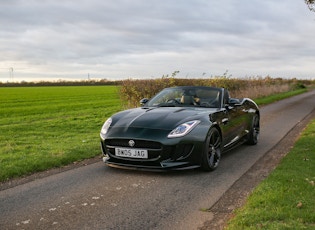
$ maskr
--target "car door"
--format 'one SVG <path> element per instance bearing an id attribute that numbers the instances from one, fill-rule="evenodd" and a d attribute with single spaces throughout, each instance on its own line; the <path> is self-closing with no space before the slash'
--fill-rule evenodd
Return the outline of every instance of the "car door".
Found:
<path id="1" fill-rule="evenodd" d="M 225 91 L 224 95 L 222 112 L 223 111 L 222 121 L 222 125 L 221 130 L 222 128 L 223 145 L 226 149 L 234 144 L 240 140 L 244 134 L 245 130 L 245 127 L 247 123 L 247 119 L 246 115 L 247 115 L 244 111 L 244 107 L 237 99 L 233 100 L 231 100 L 227 91 Z"/>
<path id="2" fill-rule="evenodd" d="M 233 105 L 229 105 L 227 110 L 229 115 L 230 125 L 231 130 L 230 131 L 231 135 L 230 140 L 231 143 L 229 144 L 234 144 L 232 143 L 236 142 L 244 136 L 247 122 L 247 113 L 244 112 L 244 106 L 240 104 L 237 104 Z"/>

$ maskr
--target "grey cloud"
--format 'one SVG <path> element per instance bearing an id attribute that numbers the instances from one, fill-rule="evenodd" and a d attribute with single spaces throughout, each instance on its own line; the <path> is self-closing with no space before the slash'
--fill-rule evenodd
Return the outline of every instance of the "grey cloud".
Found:
<path id="1" fill-rule="evenodd" d="M 254 0 L 242 1 L 230 0 L 226 1 L 188 0 L 179 2 L 174 0 L 161 1 L 157 0 L 146 1 L 142 0 L 117 0 L 113 1 L 87 0 L 73 1 L 31 0 L 25 1 L 21 0 L 7 1 L 0 0 L 0 52 L 4 55 L 0 56 L 0 66 L 22 62 L 30 66 L 42 65 L 42 70 L 50 64 L 49 71 L 53 72 L 53 66 L 59 66 L 58 69 L 65 68 L 64 72 L 77 74 L 78 69 L 94 69 L 105 75 L 109 68 L 108 77 L 112 74 L 119 75 L 119 71 L 111 69 L 122 66 L 126 69 L 120 71 L 120 75 L 126 76 L 128 69 L 132 72 L 141 76 L 147 75 L 151 70 L 156 71 L 155 67 L 157 63 L 166 72 L 182 67 L 184 71 L 208 69 L 216 69 L 223 72 L 230 67 L 248 65 L 252 70 L 265 68 L 267 73 L 271 65 L 268 60 L 287 60 L 291 62 L 301 57 L 311 59 L 313 50 L 311 42 L 314 23 L 305 5 L 294 0 L 287 1 L 285 8 L 283 2 Z M 244 73 L 238 71 L 237 74 L 246 75 L 246 69 Z M 80 64 L 80 68 L 71 68 Z"/>

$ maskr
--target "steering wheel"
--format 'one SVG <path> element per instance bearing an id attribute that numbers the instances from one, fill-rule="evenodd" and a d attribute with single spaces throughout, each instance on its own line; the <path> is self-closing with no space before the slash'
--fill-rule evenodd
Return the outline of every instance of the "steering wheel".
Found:
<path id="1" fill-rule="evenodd" d="M 180 102 L 175 99 L 169 99 L 169 101 L 168 99 L 166 103 L 180 104 Z"/>
<path id="2" fill-rule="evenodd" d="M 207 102 L 203 102 L 199 105 L 202 107 L 211 107 L 211 104 Z"/>
<path id="3" fill-rule="evenodd" d="M 208 102 L 203 102 L 202 101 L 201 106 L 212 108 L 218 108 L 218 101 L 215 99 L 212 100 Z"/>

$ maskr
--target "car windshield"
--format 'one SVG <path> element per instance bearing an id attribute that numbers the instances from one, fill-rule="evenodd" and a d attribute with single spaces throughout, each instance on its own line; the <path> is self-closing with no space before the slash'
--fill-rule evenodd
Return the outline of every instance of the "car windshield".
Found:
<path id="1" fill-rule="evenodd" d="M 181 106 L 195 106 L 199 107 L 220 108 L 220 89 L 216 88 L 206 87 L 176 87 L 174 88 L 167 88 L 163 90 L 156 95 L 150 100 L 147 102 L 146 106 L 164 107 Z"/>

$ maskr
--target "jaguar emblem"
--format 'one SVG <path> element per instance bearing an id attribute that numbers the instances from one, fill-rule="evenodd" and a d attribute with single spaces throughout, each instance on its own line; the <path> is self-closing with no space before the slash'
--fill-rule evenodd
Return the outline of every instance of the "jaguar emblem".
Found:
<path id="1" fill-rule="evenodd" d="M 135 141 L 134 140 L 130 140 L 128 143 L 130 147 L 133 147 L 135 145 Z"/>

